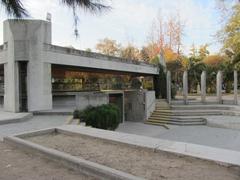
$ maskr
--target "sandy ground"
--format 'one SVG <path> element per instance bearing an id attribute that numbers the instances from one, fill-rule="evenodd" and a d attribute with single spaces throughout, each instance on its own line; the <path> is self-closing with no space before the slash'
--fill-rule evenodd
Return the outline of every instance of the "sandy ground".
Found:
<path id="1" fill-rule="evenodd" d="M 153 152 L 152 150 L 140 148 L 93 138 L 84 136 L 70 136 L 59 134 L 47 134 L 49 135 L 39 136 L 28 138 L 30 141 L 68 153 L 74 156 L 79 156 L 84 158 L 84 159 L 99 163 L 131 174 L 149 179 L 157 179 L 180 180 L 240 180 L 240 167 L 224 167 L 211 162 L 189 157 L 182 157 L 166 152 Z"/>
<path id="2" fill-rule="evenodd" d="M 86 180 L 93 179 L 77 172 L 71 170 L 60 166 L 55 163 L 45 159 L 40 159 L 42 158 L 29 154 L 25 153 L 10 146 L 2 142 L 0 142 L 0 180 Z"/>

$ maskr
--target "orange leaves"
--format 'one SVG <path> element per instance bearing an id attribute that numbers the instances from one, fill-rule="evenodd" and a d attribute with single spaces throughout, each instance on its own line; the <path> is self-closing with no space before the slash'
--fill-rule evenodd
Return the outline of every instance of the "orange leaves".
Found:
<path id="1" fill-rule="evenodd" d="M 210 55 L 206 57 L 205 57 L 203 61 L 206 65 L 213 66 L 217 66 L 223 62 L 224 61 L 224 57 L 219 55 Z"/>

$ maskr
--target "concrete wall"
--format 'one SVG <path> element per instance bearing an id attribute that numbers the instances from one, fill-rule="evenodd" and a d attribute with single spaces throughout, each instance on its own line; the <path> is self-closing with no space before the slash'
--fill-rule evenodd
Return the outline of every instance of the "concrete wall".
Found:
<path id="1" fill-rule="evenodd" d="M 136 73 L 153 75 L 158 74 L 158 68 L 155 66 L 144 63 L 139 62 L 139 63 L 135 62 L 134 64 L 131 60 L 126 60 L 115 57 L 112 57 L 95 53 L 90 53 L 78 50 L 61 47 L 57 46 L 49 45 L 45 44 L 45 59 L 44 57 L 45 62 L 52 63 L 50 64 L 68 65 L 82 67 L 94 68 L 101 69 L 119 71 Z"/>
<path id="2" fill-rule="evenodd" d="M 7 53 L 7 49 L 3 49 L 5 50 L 0 50 L 0 64 L 2 64 L 7 63 L 7 58 L 6 57 Z"/>
<path id="3" fill-rule="evenodd" d="M 63 108 L 72 109 L 76 109 L 76 99 L 75 95 L 60 95 L 62 96 L 57 95 L 53 95 L 53 109 Z"/>
<path id="4" fill-rule="evenodd" d="M 77 109 L 82 110 L 91 105 L 92 106 L 98 106 L 104 104 L 108 104 L 109 100 L 109 98 L 108 94 L 97 92 L 78 92 L 74 93 L 59 93 L 58 95 L 54 95 L 53 98 L 53 108 L 58 108 Z"/>
<path id="5" fill-rule="evenodd" d="M 3 96 L 0 96 L 0 108 L 3 108 L 4 98 Z"/>
<path id="6" fill-rule="evenodd" d="M 90 105 L 93 106 L 98 106 L 104 104 L 108 104 L 109 102 L 109 95 L 104 93 L 88 93 L 82 94 L 84 93 L 79 93 L 78 95 L 77 93 L 76 99 L 76 103 L 77 109 L 82 110 L 86 108 L 86 107 Z"/>
<path id="7" fill-rule="evenodd" d="M 155 91 L 146 91 L 145 94 L 145 116 L 146 114 L 145 120 L 146 120 L 150 117 L 152 113 L 155 109 L 155 102 L 156 100 L 155 95 Z"/>
<path id="8" fill-rule="evenodd" d="M 126 121 L 143 122 L 145 119 L 145 92 L 143 91 L 126 91 L 125 94 L 125 119 Z"/>
<path id="9" fill-rule="evenodd" d="M 125 115 L 126 121 L 142 122 L 146 120 L 151 114 L 155 109 L 155 91 L 152 91 L 142 90 L 140 91 L 126 91 L 125 94 Z"/>

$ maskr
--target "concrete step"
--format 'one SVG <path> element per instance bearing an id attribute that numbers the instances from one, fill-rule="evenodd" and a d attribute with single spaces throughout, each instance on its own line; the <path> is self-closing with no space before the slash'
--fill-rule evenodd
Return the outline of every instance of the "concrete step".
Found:
<path id="1" fill-rule="evenodd" d="M 155 116 L 162 117 L 166 116 L 167 117 L 171 117 L 173 115 L 169 113 L 165 114 L 166 113 L 157 113 L 155 112 L 151 114 L 151 116 Z"/>
<path id="2" fill-rule="evenodd" d="M 172 109 L 170 108 L 171 107 L 167 108 L 160 106 L 156 106 L 155 105 L 156 109 L 160 109 L 167 110 Z"/>
<path id="3" fill-rule="evenodd" d="M 152 116 L 147 120 L 152 121 L 166 121 L 181 122 L 206 122 L 206 120 L 202 118 L 187 118 L 189 119 L 185 118 L 171 117 L 168 118 L 164 117 L 152 117 Z"/>
<path id="4" fill-rule="evenodd" d="M 172 110 L 168 109 L 155 109 L 155 111 L 164 112 L 172 112 Z"/>
<path id="5" fill-rule="evenodd" d="M 156 124 L 154 125 L 161 124 L 161 125 L 164 124 L 174 125 L 187 126 L 202 125 L 206 125 L 206 123 L 204 122 L 180 122 L 166 121 L 168 122 L 162 121 L 149 121 L 151 120 L 147 121 L 144 123 L 149 124 Z"/>
<path id="6" fill-rule="evenodd" d="M 157 110 L 152 113 L 153 114 L 166 115 L 181 116 L 206 116 L 217 115 L 215 116 L 219 115 L 223 115 L 223 112 L 219 111 L 173 111 L 169 112 L 157 111 Z"/>
<path id="7" fill-rule="evenodd" d="M 164 123 L 159 123 L 147 122 L 147 121 L 143 123 L 150 125 L 161 126 L 167 129 L 169 129 L 169 127 Z"/>
<path id="8" fill-rule="evenodd" d="M 171 108 L 173 110 L 230 110 L 233 108 L 231 107 L 224 106 L 212 105 L 179 105 L 175 106 L 177 105 L 172 105 Z"/>

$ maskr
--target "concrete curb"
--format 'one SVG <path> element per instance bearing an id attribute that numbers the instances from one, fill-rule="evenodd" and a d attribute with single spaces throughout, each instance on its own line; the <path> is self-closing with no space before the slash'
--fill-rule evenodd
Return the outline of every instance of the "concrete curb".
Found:
<path id="1" fill-rule="evenodd" d="M 47 111 L 36 111 L 32 113 L 35 115 L 49 116 L 64 115 L 73 115 L 73 112 L 61 112 Z"/>
<path id="2" fill-rule="evenodd" d="M 143 180 L 143 178 L 137 177 L 127 173 L 107 167 L 96 163 L 92 162 L 76 157 L 70 155 L 66 153 L 62 152 L 49 148 L 44 147 L 40 145 L 21 139 L 17 137 L 4 137 L 4 142 L 22 149 L 29 152 L 34 153 L 36 153 L 54 161 L 63 165 L 67 167 L 70 167 L 85 174 L 96 177 L 98 179 L 107 180 L 105 179 L 113 180 L 111 179 L 124 180 Z M 56 129 L 52 129 L 51 131 L 55 133 Z M 44 133 L 48 133 L 50 130 L 43 132 Z M 27 134 L 22 135 L 27 137 Z M 39 134 L 40 132 L 41 131 L 36 132 Z"/>
<path id="3" fill-rule="evenodd" d="M 30 113 L 26 114 L 26 115 L 21 117 L 11 118 L 3 120 L 0 120 L 0 125 L 8 124 L 13 123 L 17 123 L 26 121 L 30 120 L 33 116 L 33 114 L 31 113 Z"/>
<path id="4" fill-rule="evenodd" d="M 212 147 L 208 146 L 200 145 L 189 143 L 173 141 L 166 140 L 153 138 L 144 136 L 137 135 L 124 133 L 114 132 L 91 128 L 85 127 L 76 127 L 69 125 L 67 126 L 58 127 L 58 132 L 65 134 L 72 135 L 76 134 L 89 136 L 117 142 L 122 143 L 129 145 L 138 146 L 144 148 L 149 148 L 155 151 L 162 151 L 166 152 L 173 153 L 180 156 L 188 156 L 205 160 L 212 161 L 218 164 L 226 166 L 230 166 L 234 165 L 236 166 L 240 166 L 240 152 L 231 150 Z"/>

